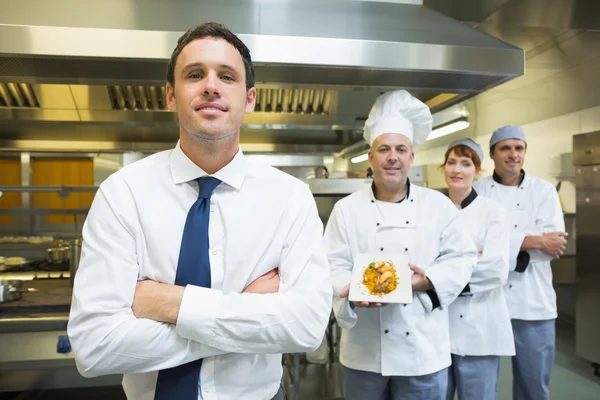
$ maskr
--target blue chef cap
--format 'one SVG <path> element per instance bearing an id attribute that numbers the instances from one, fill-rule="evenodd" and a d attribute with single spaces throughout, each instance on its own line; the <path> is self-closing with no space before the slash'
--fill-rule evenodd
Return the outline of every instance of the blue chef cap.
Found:
<path id="1" fill-rule="evenodd" d="M 483 163 L 483 152 L 481 146 L 470 138 L 466 138 L 464 139 L 460 139 L 453 142 L 448 146 L 448 149 L 450 149 L 460 145 L 464 145 L 468 147 L 474 151 L 478 156 L 481 163 Z"/>
<path id="2" fill-rule="evenodd" d="M 505 140 L 512 139 L 516 139 L 521 140 L 527 144 L 525 134 L 521 128 L 516 126 L 506 126 L 499 128 L 495 131 L 492 136 L 489 144 L 490 148 L 499 142 Z"/>

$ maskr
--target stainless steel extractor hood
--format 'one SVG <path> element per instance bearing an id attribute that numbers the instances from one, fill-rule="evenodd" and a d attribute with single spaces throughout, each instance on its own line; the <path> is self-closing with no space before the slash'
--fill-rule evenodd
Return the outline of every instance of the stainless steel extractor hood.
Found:
<path id="1" fill-rule="evenodd" d="M 277 2 L 232 0 L 183 2 L 166 0 L 155 2 L 140 1 L 98 2 L 91 10 L 86 2 L 58 1 L 50 3 L 40 1 L 24 0 L 7 8 L 23 8 L 24 18 L 17 9 L 0 17 L 0 68 L 0 77 L 7 81 L 34 81 L 38 83 L 58 83 L 114 84 L 119 83 L 160 84 L 164 83 L 165 67 L 177 39 L 183 31 L 201 22 L 213 20 L 224 23 L 237 33 L 250 49 L 256 66 L 257 82 L 308 85 L 358 86 L 387 88 L 396 87 L 422 91 L 461 93 L 476 93 L 524 73 L 524 58 L 521 50 L 438 13 L 418 5 L 338 0 L 321 1 L 309 0 Z M 20 18 L 50 26 L 6 24 L 24 22 Z M 56 13 L 62 2 L 65 7 L 65 13 Z M 88 16 L 82 18 L 82 8 Z"/>
<path id="2" fill-rule="evenodd" d="M 396 88 L 408 89 L 437 111 L 525 73 L 523 51 L 441 14 L 418 5 L 339 0 L 291 0 L 283 2 L 269 0 L 173 1 L 155 1 L 129 0 L 96 2 L 91 10 L 87 2 L 22 0 L 4 8 L 0 18 L 0 132 L 5 138 L 18 139 L 48 126 L 22 127 L 27 123 L 111 124 L 111 131 L 139 128 L 175 131 L 175 116 L 165 110 L 163 98 L 166 66 L 177 39 L 183 31 L 205 21 L 217 21 L 225 24 L 247 44 L 253 56 L 260 102 L 258 110 L 245 120 L 245 129 L 273 133 L 266 136 L 278 142 L 276 130 L 302 131 L 297 136 L 312 137 L 310 143 L 349 145 L 363 124 L 373 100 L 383 91 Z M 296 144 L 291 134 L 280 140 Z"/>

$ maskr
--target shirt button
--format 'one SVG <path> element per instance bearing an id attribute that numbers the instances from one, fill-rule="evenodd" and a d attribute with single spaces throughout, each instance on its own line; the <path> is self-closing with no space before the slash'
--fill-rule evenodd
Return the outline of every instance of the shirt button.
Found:
<path id="1" fill-rule="evenodd" d="M 409 336 L 411 334 L 408 332 L 406 332 L 406 336 Z"/>
<path id="2" fill-rule="evenodd" d="M 409 251 L 408 250 L 408 248 L 405 248 L 405 252 Z"/>
<path id="3" fill-rule="evenodd" d="M 460 315 L 460 318 L 463 318 L 463 315 Z"/>
<path id="4" fill-rule="evenodd" d="M 216 251 L 213 251 L 212 253 L 215 257 L 218 253 Z"/>
<path id="5" fill-rule="evenodd" d="M 381 249 L 380 247 L 380 251 L 383 251 L 384 250 L 383 246 Z"/>
<path id="6" fill-rule="evenodd" d="M 415 200 L 412 199 L 409 201 L 413 202 Z"/>
<path id="7" fill-rule="evenodd" d="M 406 304 L 402 305 L 405 307 L 408 305 Z"/>
<path id="8" fill-rule="evenodd" d="M 518 204 L 517 202 L 517 206 L 520 206 L 519 202 Z"/>
<path id="9" fill-rule="evenodd" d="M 519 225 L 515 225 L 515 228 L 519 227 L 517 226 Z"/>
<path id="10" fill-rule="evenodd" d="M 409 221 L 406 221 L 406 224 L 409 224 Z"/>
<path id="11" fill-rule="evenodd" d="M 384 332 L 386 334 L 390 333 L 388 332 L 390 331 L 386 329 Z"/>
<path id="12" fill-rule="evenodd" d="M 512 285 L 509 285 L 509 288 L 512 288 Z"/>
<path id="13" fill-rule="evenodd" d="M 372 200 L 371 199 L 371 203 L 374 203 L 376 201 Z"/>
<path id="14" fill-rule="evenodd" d="M 380 223 L 375 224 L 378 226 L 380 226 Z"/>

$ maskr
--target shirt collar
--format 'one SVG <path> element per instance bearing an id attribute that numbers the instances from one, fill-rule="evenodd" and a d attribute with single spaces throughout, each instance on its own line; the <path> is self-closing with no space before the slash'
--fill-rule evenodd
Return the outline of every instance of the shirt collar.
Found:
<path id="1" fill-rule="evenodd" d="M 201 177 L 209 175 L 188 158 L 182 150 L 180 146 L 180 141 L 172 151 L 169 158 L 169 163 L 174 184 L 179 184 L 191 181 Z M 238 190 L 240 189 L 245 178 L 247 167 L 247 161 L 240 147 L 237 153 L 234 157 L 231 162 L 211 176 L 220 180 L 230 186 Z"/>
<path id="2" fill-rule="evenodd" d="M 407 176 L 407 192 L 405 196 L 400 200 L 395 203 L 400 203 L 409 198 L 410 194 L 410 180 Z M 376 187 L 374 181 L 373 180 L 371 187 L 372 197 L 375 201 L 376 199 Z"/>
<path id="3" fill-rule="evenodd" d="M 496 172 L 494 169 L 492 177 L 495 182 L 501 184 L 502 184 L 501 178 L 500 177 Z M 518 185 L 517 186 L 518 188 L 522 184 L 525 178 L 525 172 L 522 168 L 521 173 L 521 177 Z"/>
<path id="4" fill-rule="evenodd" d="M 478 195 L 474 188 L 473 187 L 470 193 L 461 203 L 461 208 L 463 209 L 469 206 L 478 196 Z"/>

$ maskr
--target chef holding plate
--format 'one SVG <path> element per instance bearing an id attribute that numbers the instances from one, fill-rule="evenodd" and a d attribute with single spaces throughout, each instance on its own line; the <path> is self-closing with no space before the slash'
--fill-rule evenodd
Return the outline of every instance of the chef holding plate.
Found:
<path id="1" fill-rule="evenodd" d="M 447 368 L 451 363 L 447 307 L 454 301 L 468 283 L 477 258 L 477 250 L 471 239 L 455 221 L 458 210 L 442 193 L 411 184 L 407 176 L 414 159 L 413 147 L 423 143 L 431 132 L 432 116 L 427 106 L 404 90 L 385 93 L 377 98 L 364 127 L 364 138 L 370 145 L 369 162 L 373 170 L 373 185 L 344 198 L 335 205 L 325 230 L 325 245 L 331 267 L 334 290 L 334 312 L 342 331 L 340 361 L 344 367 L 346 400 L 390 399 L 427 400 L 445 399 L 447 386 Z"/>

